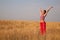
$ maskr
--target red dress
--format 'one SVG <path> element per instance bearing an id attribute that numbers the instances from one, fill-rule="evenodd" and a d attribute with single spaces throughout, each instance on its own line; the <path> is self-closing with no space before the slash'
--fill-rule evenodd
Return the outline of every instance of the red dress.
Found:
<path id="1" fill-rule="evenodd" d="M 46 22 L 44 21 L 45 22 L 40 22 L 40 31 L 42 35 L 46 33 Z M 40 16 L 40 20 L 44 20 L 45 18 L 45 16 Z"/>

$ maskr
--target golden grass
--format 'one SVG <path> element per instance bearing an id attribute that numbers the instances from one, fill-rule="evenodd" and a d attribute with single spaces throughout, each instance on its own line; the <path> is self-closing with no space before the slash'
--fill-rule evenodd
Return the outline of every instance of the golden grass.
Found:
<path id="1" fill-rule="evenodd" d="M 40 35 L 39 26 L 39 22 L 37 21 L 29 21 L 15 20 L 0 20 L 0 40 L 40 40 L 41 36 Z M 46 40 L 60 40 L 60 22 L 47 22 L 47 27 Z"/>

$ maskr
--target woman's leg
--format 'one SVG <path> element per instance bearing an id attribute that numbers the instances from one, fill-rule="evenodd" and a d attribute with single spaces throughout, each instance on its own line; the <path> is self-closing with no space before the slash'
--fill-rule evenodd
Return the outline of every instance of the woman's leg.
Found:
<path id="1" fill-rule="evenodd" d="M 46 32 L 46 23 L 44 22 L 40 22 L 40 30 L 42 35 L 44 35 Z"/>
<path id="2" fill-rule="evenodd" d="M 46 40 L 46 23 L 45 22 L 41 22 L 40 25 L 40 29 L 41 33 L 40 31 L 41 35 L 41 40 Z"/>

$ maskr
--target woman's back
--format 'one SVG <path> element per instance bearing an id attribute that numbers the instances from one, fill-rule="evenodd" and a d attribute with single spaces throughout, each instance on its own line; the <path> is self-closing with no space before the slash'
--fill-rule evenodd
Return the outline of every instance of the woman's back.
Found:
<path id="1" fill-rule="evenodd" d="M 43 15 L 40 16 L 40 21 L 44 21 L 45 20 L 45 16 Z"/>

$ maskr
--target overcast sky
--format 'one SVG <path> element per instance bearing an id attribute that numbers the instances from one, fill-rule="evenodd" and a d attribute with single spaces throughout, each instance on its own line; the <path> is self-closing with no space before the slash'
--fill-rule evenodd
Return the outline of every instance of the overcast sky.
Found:
<path id="1" fill-rule="evenodd" d="M 46 9 L 50 6 L 53 6 L 54 8 L 50 10 L 47 16 L 46 17 L 46 21 L 60 21 L 60 0 L 0 0 L 0 20 L 4 20 L 2 19 L 9 20 L 34 20 L 39 21 L 40 20 L 40 16 L 39 12 L 40 8 L 45 9 Z"/>

